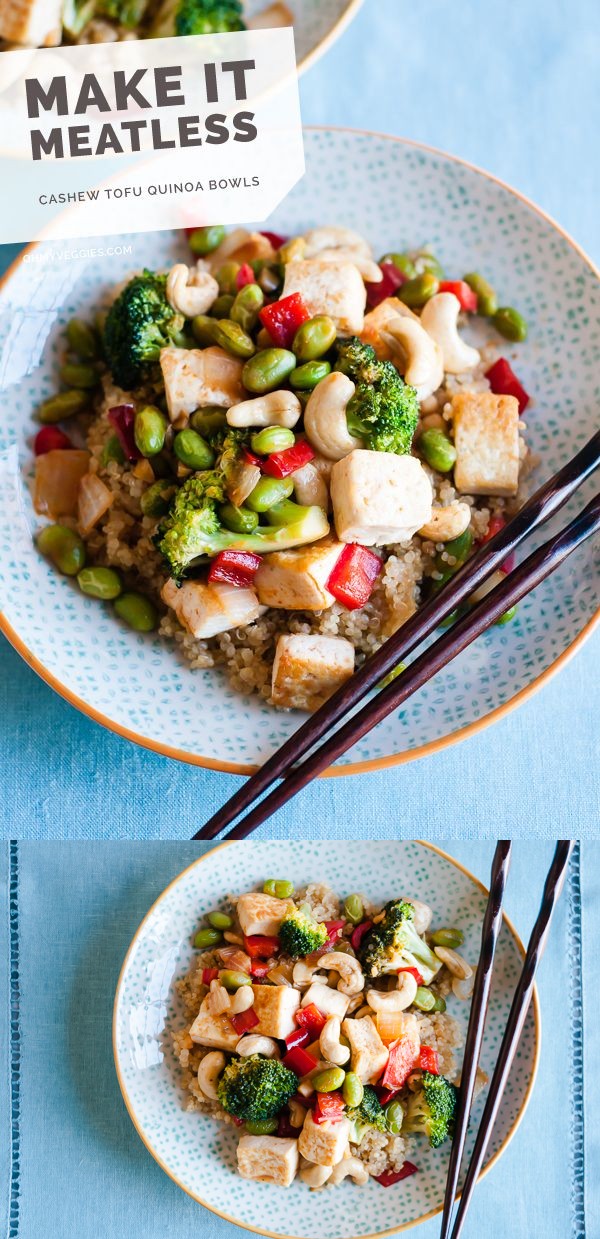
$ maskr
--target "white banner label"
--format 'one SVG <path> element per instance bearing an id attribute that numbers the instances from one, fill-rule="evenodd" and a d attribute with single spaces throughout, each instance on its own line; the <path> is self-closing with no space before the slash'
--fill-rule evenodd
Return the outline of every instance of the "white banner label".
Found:
<path id="1" fill-rule="evenodd" d="M 293 31 L 280 29 L 0 53 L 0 176 L 4 190 L 0 198 L 0 241 L 6 242 L 98 236 L 128 231 L 142 232 L 218 223 L 229 224 L 265 220 L 305 171 Z"/>

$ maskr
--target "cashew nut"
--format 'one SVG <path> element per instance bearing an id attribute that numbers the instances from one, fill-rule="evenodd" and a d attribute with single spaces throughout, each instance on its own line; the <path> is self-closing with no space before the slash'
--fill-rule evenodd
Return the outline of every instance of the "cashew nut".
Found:
<path id="1" fill-rule="evenodd" d="M 436 955 L 446 966 L 451 973 L 456 977 L 462 980 L 466 980 L 472 976 L 473 970 L 463 957 L 453 950 L 449 948 L 435 946 L 434 951 Z"/>
<path id="2" fill-rule="evenodd" d="M 218 1100 L 216 1087 L 218 1078 L 224 1069 L 226 1062 L 225 1055 L 219 1050 L 208 1053 L 201 1061 L 197 1073 L 198 1084 L 203 1094 L 208 1098 L 212 1100 Z"/>
<path id="3" fill-rule="evenodd" d="M 359 234 L 353 230 L 343 226 L 324 226 L 311 229 L 303 235 L 306 243 L 306 258 L 320 257 L 324 250 L 347 249 L 367 257 L 371 257 L 371 248 L 368 242 Z"/>
<path id="4" fill-rule="evenodd" d="M 366 998 L 368 1004 L 374 1011 L 383 1013 L 400 1012 L 411 1006 L 416 996 L 418 987 L 417 982 L 413 975 L 407 972 L 400 972 L 398 976 L 398 984 L 397 989 L 389 992 L 382 992 L 374 989 L 367 991 Z"/>
<path id="5" fill-rule="evenodd" d="M 327 511 L 330 504 L 329 488 L 326 480 L 313 460 L 294 472 L 292 476 L 296 501 L 303 505 L 316 505 Z"/>
<path id="6" fill-rule="evenodd" d="M 338 1066 L 343 1066 L 350 1057 L 350 1050 L 348 1046 L 342 1045 L 340 1040 L 341 1028 L 341 1022 L 338 1016 L 329 1016 L 320 1034 L 319 1043 L 321 1053 L 324 1059 Z"/>
<path id="7" fill-rule="evenodd" d="M 277 1042 L 272 1038 L 256 1034 L 245 1034 L 236 1045 L 236 1052 L 242 1057 L 259 1054 L 267 1058 L 280 1058 L 280 1052 Z"/>
<path id="8" fill-rule="evenodd" d="M 365 981 L 361 966 L 358 960 L 346 954 L 339 952 L 332 952 L 322 956 L 319 962 L 322 967 L 336 971 L 341 975 L 337 987 L 339 991 L 349 996 L 356 994 L 363 990 Z"/>
<path id="9" fill-rule="evenodd" d="M 333 1168 L 328 1166 L 308 1164 L 301 1169 L 299 1173 L 299 1177 L 303 1183 L 312 1188 L 319 1188 L 323 1186 L 332 1175 Z"/>
<path id="10" fill-rule="evenodd" d="M 298 398 L 292 392 L 280 390 L 271 392 L 259 397 L 241 402 L 229 408 L 226 415 L 228 424 L 233 427 L 251 427 L 282 426 L 289 429 L 293 428 L 300 418 L 302 407 Z"/>
<path id="11" fill-rule="evenodd" d="M 474 987 L 475 977 L 473 973 L 467 978 L 461 978 L 454 976 L 452 980 L 452 991 L 455 997 L 462 1001 L 467 1001 L 472 995 Z"/>
<path id="12" fill-rule="evenodd" d="M 305 431 L 310 444 L 318 452 L 330 460 L 338 461 L 355 449 L 362 447 L 362 440 L 354 437 L 349 433 L 346 417 L 346 408 L 355 391 L 355 385 L 349 377 L 339 372 L 334 371 L 325 377 L 312 392 L 305 409 L 304 420 Z"/>
<path id="13" fill-rule="evenodd" d="M 471 518 L 471 507 L 467 504 L 456 500 L 446 507 L 433 507 L 430 519 L 418 532 L 421 537 L 437 542 L 449 541 L 463 534 L 469 526 Z"/>
<path id="14" fill-rule="evenodd" d="M 458 374 L 474 368 L 480 361 L 479 351 L 466 344 L 458 335 L 458 319 L 460 311 L 460 304 L 457 297 L 452 293 L 438 293 L 427 302 L 423 308 L 420 320 L 422 327 L 438 345 L 442 354 L 445 373 Z"/>
<path id="15" fill-rule="evenodd" d="M 212 1015 L 217 1016 L 229 1010 L 230 1006 L 230 996 L 226 989 L 220 984 L 218 980 L 211 981 L 209 992 L 206 999 L 206 1010 Z"/>
<path id="16" fill-rule="evenodd" d="M 444 379 L 444 363 L 441 349 L 434 339 L 430 336 L 418 320 L 404 316 L 399 316 L 390 321 L 380 333 L 382 341 L 391 349 L 394 363 L 402 374 L 408 384 L 415 387 L 419 401 L 425 400 L 439 388 Z"/>
<path id="17" fill-rule="evenodd" d="M 248 1009 L 253 1005 L 254 997 L 252 986 L 245 983 L 237 989 L 231 998 L 230 1007 L 230 1014 L 239 1014 Z"/>
<path id="18" fill-rule="evenodd" d="M 362 1161 L 355 1157 L 346 1157 L 334 1167 L 330 1179 L 331 1186 L 337 1186 L 347 1177 L 351 1177 L 357 1185 L 363 1185 L 368 1181 L 369 1173 L 366 1167 Z"/>
<path id="19" fill-rule="evenodd" d="M 295 1098 L 291 1098 L 288 1104 L 290 1125 L 295 1128 L 302 1128 L 308 1110 Z"/>
<path id="20" fill-rule="evenodd" d="M 431 908 L 420 900 L 415 899 L 410 896 L 406 896 L 405 901 L 411 904 L 415 911 L 414 922 L 414 927 L 418 935 L 423 935 L 428 929 L 431 923 L 433 914 Z"/>
<path id="21" fill-rule="evenodd" d="M 309 964 L 304 960 L 299 960 L 294 965 L 292 977 L 294 985 L 300 988 L 307 988 L 316 977 L 315 975 L 318 971 L 321 965 L 321 960 L 313 964 Z"/>
<path id="22" fill-rule="evenodd" d="M 224 931 L 223 936 L 225 941 L 231 944 L 242 946 L 244 945 L 244 940 L 240 935 L 233 933 L 229 931 Z"/>
<path id="23" fill-rule="evenodd" d="M 350 998 L 346 1014 L 347 1017 L 358 1011 L 363 1005 L 363 995 L 361 991 L 359 993 Z"/>
<path id="24" fill-rule="evenodd" d="M 166 297 L 172 308 L 182 314 L 187 318 L 192 318 L 197 315 L 206 314 L 219 294 L 219 287 L 215 278 L 206 271 L 196 269 L 191 271 L 184 263 L 173 265 L 169 272 L 166 284 Z"/>
<path id="25" fill-rule="evenodd" d="M 328 248 L 321 251 L 316 256 L 319 262 L 334 264 L 345 262 L 352 263 L 359 271 L 364 281 L 377 284 L 383 280 L 383 272 L 376 262 L 370 257 L 351 247 L 340 246 L 336 248 Z"/>

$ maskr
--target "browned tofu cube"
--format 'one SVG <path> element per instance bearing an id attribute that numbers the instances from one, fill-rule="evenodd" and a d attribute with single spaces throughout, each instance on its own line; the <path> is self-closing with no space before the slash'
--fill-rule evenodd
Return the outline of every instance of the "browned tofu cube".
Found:
<path id="1" fill-rule="evenodd" d="M 291 1138 L 282 1138 L 270 1135 L 259 1136 L 245 1135 L 240 1139 L 237 1151 L 238 1168 L 240 1177 L 283 1187 L 290 1187 L 295 1177 L 299 1163 L 298 1140 Z"/>
<path id="2" fill-rule="evenodd" d="M 382 1041 L 375 1025 L 370 1016 L 366 1016 L 359 1019 L 345 1019 L 342 1026 L 342 1031 L 347 1038 L 351 1049 L 351 1070 L 358 1075 L 363 1083 L 371 1083 L 377 1080 L 385 1068 L 388 1058 L 388 1050 Z"/>
<path id="3" fill-rule="evenodd" d="M 519 466 L 519 439 L 518 432 L 519 410 L 518 402 L 514 396 L 495 395 L 491 392 L 462 391 L 454 395 L 452 402 L 455 444 L 457 456 L 454 472 L 454 481 L 458 490 L 466 494 L 509 496 L 514 495 L 518 489 Z"/>
<path id="4" fill-rule="evenodd" d="M 240 896 L 237 902 L 237 915 L 244 935 L 250 937 L 255 935 L 272 936 L 277 936 L 282 920 L 294 906 L 291 900 L 282 900 L 262 892 L 249 892 Z"/>
<path id="5" fill-rule="evenodd" d="M 217 1015 L 212 1014 L 207 1008 L 208 995 L 202 1003 L 199 1013 L 189 1030 L 189 1034 L 193 1042 L 208 1047 L 233 1052 L 240 1038 L 233 1027 L 227 1015 L 223 1014 Z"/>
<path id="6" fill-rule="evenodd" d="M 321 1124 L 315 1124 L 310 1110 L 306 1116 L 298 1142 L 298 1148 L 301 1155 L 314 1164 L 333 1167 L 341 1161 L 348 1146 L 350 1127 L 348 1119 L 344 1118 L 335 1122 L 327 1121 Z"/>
<path id="7" fill-rule="evenodd" d="M 294 708 L 310 712 L 317 709 L 353 674 L 355 651 L 351 643 L 344 638 L 307 634 L 280 635 L 277 644 L 272 676 L 272 697 L 275 704 L 287 708 Z"/>
<path id="8" fill-rule="evenodd" d="M 251 1029 L 253 1034 L 266 1036 L 276 1039 L 283 1039 L 296 1029 L 295 1015 L 300 1005 L 301 994 L 293 988 L 283 985 L 253 985 L 254 1002 L 253 1009 L 260 1022 Z"/>
<path id="9" fill-rule="evenodd" d="M 336 599 L 325 587 L 345 545 L 329 538 L 322 542 L 293 549 L 275 552 L 265 556 L 254 578 L 254 586 L 260 603 L 265 606 L 290 610 L 301 610 L 318 611 L 331 607 Z"/>

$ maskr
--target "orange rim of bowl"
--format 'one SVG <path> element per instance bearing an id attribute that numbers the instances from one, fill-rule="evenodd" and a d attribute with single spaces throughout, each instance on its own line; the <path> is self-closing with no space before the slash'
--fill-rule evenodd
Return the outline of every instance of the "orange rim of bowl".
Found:
<path id="1" fill-rule="evenodd" d="M 185 875 L 221 850 L 236 845 L 236 841 L 224 841 L 190 864 L 168 884 L 151 906 L 138 927 L 129 946 L 119 974 L 113 1007 L 112 1045 L 115 1068 L 119 1086 L 128 1114 L 139 1137 L 152 1157 L 177 1186 L 198 1203 L 222 1219 L 268 1239 L 299 1239 L 299 1237 L 255 1227 L 210 1205 L 200 1196 L 186 1187 L 155 1150 L 138 1121 L 122 1075 L 117 1047 L 117 1026 L 121 989 L 130 960 L 146 924 L 159 905 Z M 534 1088 L 540 1062 L 542 1031 L 538 989 L 535 984 L 531 1008 L 534 1025 L 534 1050 L 531 1076 L 516 1117 L 500 1146 L 483 1168 L 478 1178 L 478 1184 L 499 1161 L 516 1134 L 526 1113 Z M 438 846 L 424 840 L 414 840 L 418 844 L 434 853 L 465 875 L 478 890 L 487 897 L 490 891 L 469 869 Z M 439 1215 L 444 1207 L 440 1206 L 402 1225 L 356 1237 L 348 1235 L 347 1239 L 384 1239 L 408 1230 Z M 526 953 L 524 945 L 510 918 L 503 912 L 503 920 L 522 958 Z M 461 1199 L 458 1192 L 456 1200 Z"/>
<path id="2" fill-rule="evenodd" d="M 388 769 L 437 753 L 476 734 L 500 720 L 527 701 L 557 674 L 581 648 L 600 622 L 600 604 L 594 614 L 564 651 L 543 671 L 507 701 L 491 710 L 484 716 L 444 736 L 402 752 L 330 767 L 320 774 L 319 778 L 340 777 Z M 184 750 L 145 736 L 108 717 L 78 696 L 45 667 L 32 651 L 27 647 L 4 614 L 0 611 L 0 630 L 26 663 L 60 696 L 85 715 L 114 733 L 160 755 L 210 770 L 244 776 L 251 775 L 261 768 L 257 765 L 229 762 Z M 377 138 L 431 154 L 472 171 L 511 194 L 559 233 L 590 269 L 593 275 L 600 281 L 600 271 L 581 247 L 551 216 L 520 192 L 499 178 L 474 164 L 430 145 L 376 131 L 337 126 L 305 126 L 307 132 L 347 133 Z M 18 254 L 0 280 L 0 291 L 21 264 L 24 255 L 36 247 L 33 241 Z M 363 2 L 355 0 L 330 33 L 330 40 Z"/>

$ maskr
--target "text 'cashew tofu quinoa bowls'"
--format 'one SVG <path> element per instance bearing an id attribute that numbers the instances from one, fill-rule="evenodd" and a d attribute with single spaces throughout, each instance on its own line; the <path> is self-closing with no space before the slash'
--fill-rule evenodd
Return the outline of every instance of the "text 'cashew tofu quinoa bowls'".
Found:
<path id="1" fill-rule="evenodd" d="M 470 999 L 475 974 L 457 950 L 464 938 L 459 928 L 431 927 L 432 909 L 413 897 L 395 896 L 382 907 L 370 905 L 364 895 L 350 894 L 343 903 L 332 889 L 316 883 L 295 894 L 292 882 L 269 879 L 261 890 L 229 898 L 225 910 L 211 912 L 193 942 L 201 951 L 189 973 L 177 985 L 189 1023 L 172 1036 L 187 1099 L 186 1108 L 238 1126 L 237 1166 L 241 1177 L 288 1188 L 297 1177 L 311 1189 L 337 1187 L 346 1179 L 363 1186 L 372 1176 L 386 1189 L 418 1171 L 420 1138 L 436 1150 L 451 1136 L 457 1096 L 455 1051 L 463 1040 L 457 1023 L 447 1011 L 447 1001 Z"/>
<path id="2" fill-rule="evenodd" d="M 196 670 L 221 665 L 236 691 L 259 694 L 274 706 L 314 711 L 387 638 L 407 620 L 430 591 L 439 589 L 477 545 L 491 537 L 521 504 L 521 484 L 533 465 L 520 418 L 530 398 L 498 348 L 499 335 L 515 343 L 526 338 L 528 326 L 515 308 L 498 306 L 495 292 L 478 272 L 448 280 L 429 250 L 388 254 L 377 264 L 364 238 L 343 226 L 322 226 L 290 238 L 215 227 L 193 230 L 188 239 L 195 261 L 177 263 L 167 272 L 141 271 L 115 291 L 95 323 L 70 322 L 61 377 L 66 389 L 42 403 L 36 451 L 35 508 L 54 521 L 38 535 L 38 547 L 88 595 L 111 601 L 118 617 L 139 632 L 158 629 Z M 472 314 L 489 320 L 491 340 L 481 351 L 467 343 L 461 332 Z M 69 417 L 73 438 L 58 426 Z"/>

